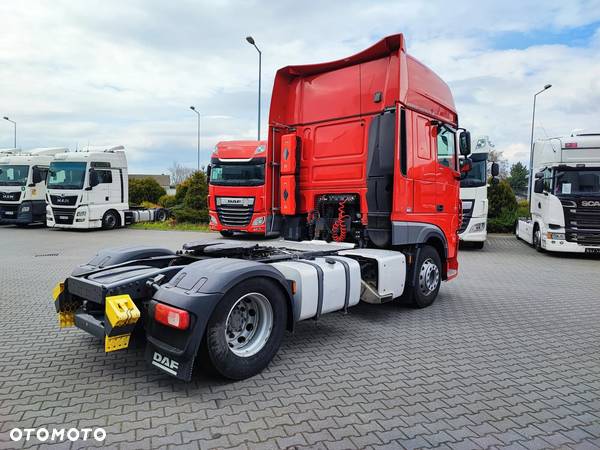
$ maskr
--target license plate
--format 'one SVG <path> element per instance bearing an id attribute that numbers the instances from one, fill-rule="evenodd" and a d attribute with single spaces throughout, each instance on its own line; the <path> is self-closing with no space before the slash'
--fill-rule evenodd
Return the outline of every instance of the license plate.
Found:
<path id="1" fill-rule="evenodd" d="M 10 216 L 14 215 L 14 212 L 13 211 L 5 211 L 5 215 L 12 215 Z"/>
<path id="2" fill-rule="evenodd" d="M 585 253 L 596 254 L 600 254 L 600 248 L 586 248 L 585 251 Z"/>
<path id="3" fill-rule="evenodd" d="M 70 218 L 67 216 L 59 216 L 59 219 L 63 220 L 67 220 Z"/>

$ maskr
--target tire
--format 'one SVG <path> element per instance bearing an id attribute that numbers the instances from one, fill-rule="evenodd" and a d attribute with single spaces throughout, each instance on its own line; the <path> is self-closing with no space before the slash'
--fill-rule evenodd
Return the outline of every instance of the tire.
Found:
<path id="1" fill-rule="evenodd" d="M 541 246 L 541 230 L 537 226 L 534 230 L 533 234 L 532 245 L 536 251 L 541 253 L 543 252 L 543 248 Z"/>
<path id="2" fill-rule="evenodd" d="M 287 315 L 287 306 L 286 299 L 282 291 L 273 281 L 263 278 L 255 278 L 241 282 L 228 291 L 216 307 L 208 323 L 203 345 L 202 354 L 212 370 L 223 377 L 234 380 L 246 379 L 259 373 L 270 363 L 280 347 L 286 327 Z"/>
<path id="3" fill-rule="evenodd" d="M 481 242 L 472 242 L 473 248 L 478 249 L 483 249 L 484 247 L 485 241 L 481 241 Z"/>
<path id="4" fill-rule="evenodd" d="M 220 233 L 223 237 L 228 238 L 229 238 L 233 237 L 234 233 L 233 231 L 227 230 L 221 230 Z"/>
<path id="5" fill-rule="evenodd" d="M 117 213 L 113 210 L 109 210 L 103 215 L 102 222 L 102 228 L 106 230 L 110 230 L 114 229 L 118 226 L 119 222 L 119 217 Z"/>
<path id="6" fill-rule="evenodd" d="M 431 246 L 425 244 L 421 249 L 415 268 L 417 275 L 416 277 L 417 285 L 413 287 L 409 287 L 407 293 L 402 296 L 413 308 L 424 308 L 430 306 L 435 300 L 441 287 L 442 273 L 441 258 L 437 251 Z"/>
<path id="7" fill-rule="evenodd" d="M 156 213 L 156 221 L 160 222 L 164 222 L 167 220 L 168 216 L 167 210 L 163 209 L 159 209 Z"/>

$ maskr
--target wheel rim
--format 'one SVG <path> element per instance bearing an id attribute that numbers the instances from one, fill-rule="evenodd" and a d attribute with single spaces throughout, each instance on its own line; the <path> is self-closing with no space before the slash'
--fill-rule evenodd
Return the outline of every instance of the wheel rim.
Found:
<path id="1" fill-rule="evenodd" d="M 106 227 L 111 228 L 113 228 L 116 224 L 116 219 L 114 215 L 112 214 L 108 214 L 105 220 Z"/>
<path id="2" fill-rule="evenodd" d="M 259 352 L 266 344 L 270 336 L 273 325 L 273 311 L 270 303 L 264 295 L 254 292 L 245 295 L 239 298 L 231 308 L 227 317 L 225 331 L 225 336 L 228 347 L 235 355 L 242 357 L 249 357 Z"/>
<path id="3" fill-rule="evenodd" d="M 420 270 L 419 277 L 419 286 L 421 291 L 424 295 L 428 295 L 435 291 L 439 283 L 440 279 L 440 274 L 439 269 L 432 259 L 428 257 L 423 263 Z"/>

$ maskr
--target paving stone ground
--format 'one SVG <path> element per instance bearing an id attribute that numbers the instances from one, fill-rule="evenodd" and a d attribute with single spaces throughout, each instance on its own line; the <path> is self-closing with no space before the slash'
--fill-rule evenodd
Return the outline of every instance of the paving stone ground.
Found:
<path id="1" fill-rule="evenodd" d="M 147 244 L 178 248 L 184 242 L 203 237 L 197 233 L 132 230 L 81 232 L 1 227 L 0 236 L 0 448 L 39 446 L 39 441 L 11 443 L 8 431 L 15 427 L 75 428 L 104 427 L 107 433 L 106 446 L 128 448 L 183 446 L 191 448 L 407 448 L 430 447 L 460 449 L 483 448 L 600 448 L 600 260 L 579 257 L 542 255 L 510 236 L 491 237 L 484 250 L 462 250 L 459 278 L 443 285 L 437 303 L 425 310 L 412 310 L 397 304 L 356 306 L 347 316 L 337 312 L 299 325 L 293 335 L 288 334 L 279 353 L 266 371 L 251 379 L 234 383 L 215 379 L 198 370 L 191 384 L 175 380 L 144 364 L 142 348 L 104 355 L 102 343 L 76 329 L 59 330 L 50 296 L 51 287 L 102 247 L 132 244 Z M 60 443 L 57 447 L 86 447 L 95 442 Z"/>

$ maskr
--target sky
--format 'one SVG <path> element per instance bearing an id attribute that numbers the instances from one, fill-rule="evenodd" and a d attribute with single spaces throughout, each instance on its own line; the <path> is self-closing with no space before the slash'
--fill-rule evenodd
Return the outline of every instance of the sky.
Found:
<path id="1" fill-rule="evenodd" d="M 338 59 L 365 49 L 383 37 L 400 32 L 405 34 L 408 53 L 425 63 L 449 84 L 455 99 L 461 125 L 471 131 L 473 136 L 487 135 L 510 162 L 528 161 L 533 95 L 549 82 L 553 87 L 537 97 L 535 138 L 566 135 L 576 128 L 600 132 L 600 0 L 412 1 L 280 1 L 225 0 L 168 2 L 163 0 L 41 1 L 0 2 L 3 24 L 0 36 L 0 114 L 17 122 L 18 148 L 51 147 L 126 146 L 131 173 L 167 173 L 174 162 L 195 168 L 197 147 L 197 117 L 188 107 L 193 104 L 201 114 L 201 161 L 205 165 L 217 141 L 257 138 L 258 53 L 244 38 L 251 34 L 262 51 L 262 136 L 266 132 L 273 77 L 277 69 L 286 65 L 314 63 Z M 0 148 L 13 147 L 13 124 L 0 119 Z"/>

